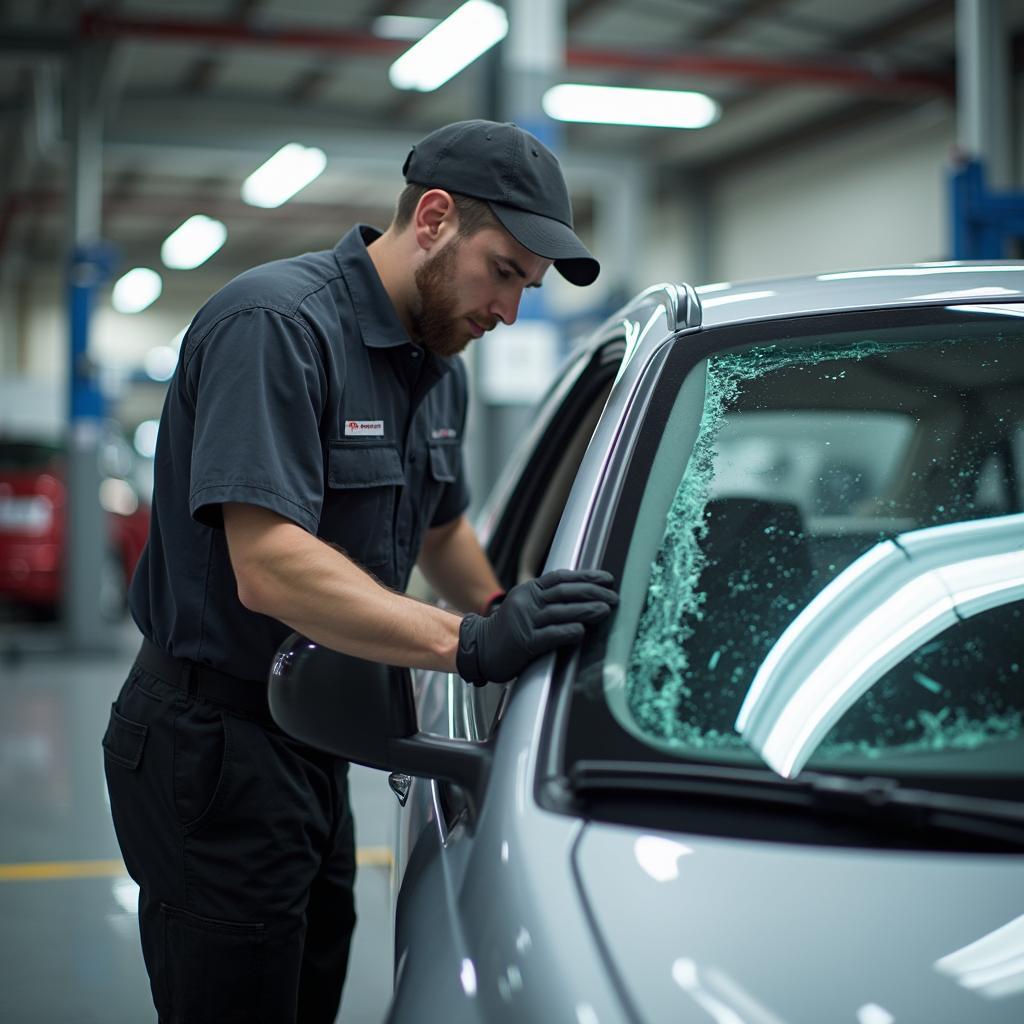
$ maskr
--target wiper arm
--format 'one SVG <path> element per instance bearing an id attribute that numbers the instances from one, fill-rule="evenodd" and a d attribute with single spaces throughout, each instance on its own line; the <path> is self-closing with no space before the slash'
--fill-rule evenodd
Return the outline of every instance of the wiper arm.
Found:
<path id="1" fill-rule="evenodd" d="M 803 772 L 796 780 L 772 776 L 762 769 L 703 764 L 613 761 L 578 761 L 572 767 L 568 781 L 570 789 L 579 796 L 617 791 L 679 793 L 705 798 L 775 804 L 892 819 L 907 823 L 966 832 L 1016 844 L 1024 843 L 1024 803 L 907 787 L 886 777 L 859 777 L 817 772 Z"/>

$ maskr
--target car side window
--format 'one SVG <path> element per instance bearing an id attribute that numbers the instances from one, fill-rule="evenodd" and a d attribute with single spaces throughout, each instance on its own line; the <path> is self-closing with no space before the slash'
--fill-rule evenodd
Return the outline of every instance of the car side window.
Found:
<path id="1" fill-rule="evenodd" d="M 526 461 L 521 477 L 514 488 L 488 549 L 500 579 L 506 588 L 541 574 L 568 496 L 589 442 L 612 387 L 623 350 L 622 342 L 613 340 L 598 351 L 560 405 L 551 415 L 549 426 Z M 509 688 L 492 684 L 484 687 L 467 687 L 465 693 L 467 725 L 476 732 L 474 738 L 483 739 L 490 735 L 500 719 Z"/>
<path id="2" fill-rule="evenodd" d="M 941 748 L 982 748 L 1019 729 L 1019 639 L 1021 603 L 982 574 L 1004 565 L 1005 537 L 1019 537 L 1019 489 L 1012 445 L 1024 432 L 1018 390 L 1021 356 L 1013 338 L 973 321 L 909 336 L 898 327 L 723 351 L 694 367 L 681 386 L 640 505 L 632 518 L 633 534 L 622 577 L 620 609 L 608 639 L 605 692 L 612 715 L 633 735 L 664 751 L 700 751 L 700 756 L 743 762 L 755 748 L 774 769 L 796 772 L 820 745 L 821 756 L 878 758 Z M 942 600 L 928 606 L 937 628 L 902 620 L 932 582 L 971 624 L 940 636 Z M 814 728 L 788 732 L 797 710 L 820 700 Z M 841 730 L 827 732 L 851 708 Z M 983 592 L 990 605 L 968 604 Z"/>

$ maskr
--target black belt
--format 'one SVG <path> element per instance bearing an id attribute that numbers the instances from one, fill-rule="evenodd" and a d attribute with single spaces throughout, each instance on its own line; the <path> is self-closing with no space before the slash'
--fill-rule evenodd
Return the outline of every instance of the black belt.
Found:
<path id="1" fill-rule="evenodd" d="M 144 637 L 135 662 L 137 666 L 166 683 L 187 692 L 191 696 L 219 705 L 244 716 L 270 725 L 274 724 L 269 710 L 267 682 L 242 679 L 190 660 L 172 656 Z"/>

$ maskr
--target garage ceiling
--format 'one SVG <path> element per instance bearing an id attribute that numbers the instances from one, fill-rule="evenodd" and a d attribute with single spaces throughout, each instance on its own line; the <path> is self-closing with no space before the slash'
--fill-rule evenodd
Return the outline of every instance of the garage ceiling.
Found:
<path id="1" fill-rule="evenodd" d="M 443 19 L 457 0 L 120 0 L 93 4 L 84 18 L 68 0 L 0 0 L 0 130 L 9 159 L 0 170 L 0 266 L 59 266 L 65 246 L 67 69 L 77 40 L 85 34 L 98 43 L 105 121 L 103 235 L 118 246 L 127 262 L 157 264 L 161 239 L 187 216 L 202 211 L 228 223 L 229 243 L 206 268 L 220 277 L 265 259 L 330 245 L 356 218 L 385 223 L 400 182 L 397 165 L 410 141 L 444 122 L 493 113 L 487 56 L 430 95 L 398 92 L 387 80 L 388 65 L 410 44 L 373 35 L 374 19 L 385 14 Z M 562 153 L 581 164 L 635 157 L 654 167 L 663 185 L 683 174 L 711 175 L 766 155 L 927 105 L 953 107 L 955 33 L 953 0 L 589 0 L 568 0 L 567 81 L 701 89 L 723 104 L 719 123 L 698 132 L 577 125 L 565 126 Z M 329 167 L 320 178 L 276 211 L 251 208 L 239 200 L 240 182 L 288 140 L 323 147 Z M 1006 0 L 1004 7 L 1014 39 L 1014 68 L 1023 63 L 1024 0 Z"/>

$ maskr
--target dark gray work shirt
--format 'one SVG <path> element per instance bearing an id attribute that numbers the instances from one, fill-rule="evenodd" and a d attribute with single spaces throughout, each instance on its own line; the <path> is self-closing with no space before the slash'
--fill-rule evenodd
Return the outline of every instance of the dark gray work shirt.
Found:
<path id="1" fill-rule="evenodd" d="M 469 504 L 460 451 L 467 409 L 466 371 L 462 360 L 439 358 L 411 342 L 365 248 L 380 232 L 360 224 L 330 250 L 262 265 L 234 279 L 201 309 L 187 331 L 162 413 L 157 444 L 150 538 L 130 587 L 130 609 L 143 634 L 166 651 L 248 679 L 264 681 L 275 650 L 291 630 L 276 620 L 248 611 L 239 601 L 222 522 L 221 503 L 234 501 L 268 508 L 336 546 L 388 586 L 404 590 L 426 529 L 454 520 Z"/>

